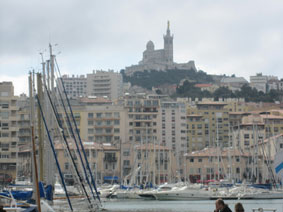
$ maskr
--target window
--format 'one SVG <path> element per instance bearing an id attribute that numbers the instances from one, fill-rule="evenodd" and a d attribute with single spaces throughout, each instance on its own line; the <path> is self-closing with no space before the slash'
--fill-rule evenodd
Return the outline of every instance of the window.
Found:
<path id="1" fill-rule="evenodd" d="M 1 112 L 0 113 L 0 117 L 2 117 L 2 119 L 8 119 L 9 117 L 9 112 L 7 111 L 3 111 Z"/>
<path id="2" fill-rule="evenodd" d="M 190 162 L 194 162 L 194 158 L 190 158 Z"/>
<path id="3" fill-rule="evenodd" d="M 123 156 L 130 156 L 130 151 L 128 150 L 123 152 Z"/>
<path id="4" fill-rule="evenodd" d="M 92 157 L 95 158 L 96 158 L 96 154 L 97 155 L 95 150 L 92 150 Z"/>
<path id="5" fill-rule="evenodd" d="M 88 113 L 88 118 L 93 118 L 94 117 L 93 113 Z"/>
<path id="6" fill-rule="evenodd" d="M 114 120 L 114 125 L 119 125 L 120 124 L 120 120 Z"/>
<path id="7" fill-rule="evenodd" d="M 200 158 L 199 157 L 198 162 L 202 162 L 202 158 Z"/>
<path id="8" fill-rule="evenodd" d="M 89 128 L 88 130 L 88 134 L 93 134 L 94 133 L 94 129 L 93 128 Z"/>
<path id="9" fill-rule="evenodd" d="M 108 118 L 112 117 L 112 113 L 107 113 L 104 115 Z"/>
<path id="10" fill-rule="evenodd" d="M 94 141 L 94 136 L 88 136 L 88 141 Z"/>
<path id="11" fill-rule="evenodd" d="M 119 133 L 120 131 L 120 129 L 118 128 L 114 128 L 114 133 Z"/>
<path id="12" fill-rule="evenodd" d="M 236 169 L 236 173 L 239 174 L 240 172 L 240 168 L 238 166 Z"/>
<path id="13" fill-rule="evenodd" d="M 67 170 L 69 169 L 69 163 L 66 162 L 64 165 L 66 171 Z"/>
<path id="14" fill-rule="evenodd" d="M 97 134 L 104 132 L 103 131 L 103 129 L 101 128 L 97 128 L 95 129 Z"/>
<path id="15" fill-rule="evenodd" d="M 2 123 L 2 129 L 4 130 L 8 130 L 9 128 L 9 124 L 7 123 Z"/>
<path id="16" fill-rule="evenodd" d="M 88 123 L 89 126 L 92 126 L 94 122 L 91 120 L 89 120 Z"/>
<path id="17" fill-rule="evenodd" d="M 85 150 L 86 156 L 89 157 L 89 150 Z"/>
<path id="18" fill-rule="evenodd" d="M 236 162 L 240 162 L 240 157 L 238 156 L 235 157 Z"/>
<path id="19" fill-rule="evenodd" d="M 1 136 L 4 137 L 9 137 L 9 133 L 5 133 L 3 131 Z"/>
<path id="20" fill-rule="evenodd" d="M 124 160 L 123 163 L 124 166 L 130 166 L 130 160 Z"/>

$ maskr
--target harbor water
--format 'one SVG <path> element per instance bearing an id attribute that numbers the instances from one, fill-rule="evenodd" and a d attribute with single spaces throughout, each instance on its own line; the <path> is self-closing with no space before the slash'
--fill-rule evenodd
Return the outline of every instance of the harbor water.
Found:
<path id="1" fill-rule="evenodd" d="M 213 212 L 215 208 L 215 200 L 186 201 L 167 201 L 145 200 L 114 200 L 116 199 L 103 202 L 103 208 L 107 211 L 115 211 L 117 212 L 128 211 L 147 212 L 145 211 L 154 212 L 198 212 Z M 283 212 L 283 199 L 276 199 L 272 200 L 268 199 L 266 200 L 225 200 L 225 203 L 230 207 L 233 212 L 234 210 L 234 206 L 237 202 L 241 202 L 245 208 L 245 212 L 251 212 L 255 209 L 263 208 L 264 209 L 276 209 L 276 212 Z"/>

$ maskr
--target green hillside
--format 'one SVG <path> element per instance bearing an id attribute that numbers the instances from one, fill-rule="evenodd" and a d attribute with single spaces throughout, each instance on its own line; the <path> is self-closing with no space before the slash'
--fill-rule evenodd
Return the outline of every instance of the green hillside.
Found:
<path id="1" fill-rule="evenodd" d="M 153 87 L 157 87 L 164 84 L 179 84 L 180 80 L 186 79 L 191 82 L 200 83 L 206 83 L 213 82 L 213 80 L 211 76 L 206 74 L 204 71 L 196 71 L 192 69 L 190 70 L 182 70 L 174 69 L 176 70 L 157 71 L 151 70 L 153 71 L 136 72 L 131 76 L 126 76 L 123 69 L 120 73 L 122 74 L 124 83 L 125 82 L 129 82 L 133 85 L 135 85 L 150 89 Z"/>

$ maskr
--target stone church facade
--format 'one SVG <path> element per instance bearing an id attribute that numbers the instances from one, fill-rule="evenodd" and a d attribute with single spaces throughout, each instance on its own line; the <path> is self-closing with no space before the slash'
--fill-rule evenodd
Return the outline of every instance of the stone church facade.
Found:
<path id="1" fill-rule="evenodd" d="M 162 49 L 155 50 L 155 47 L 153 42 L 152 41 L 148 41 L 146 45 L 146 49 L 143 53 L 143 57 L 141 61 L 140 61 L 138 65 L 133 65 L 125 68 L 125 74 L 127 75 L 131 75 L 135 72 L 139 72 L 138 71 L 142 72 L 146 70 L 151 71 L 149 70 L 164 71 L 170 69 L 192 69 L 196 70 L 195 66 L 194 61 L 190 61 L 187 63 L 175 63 L 173 57 L 174 57 L 173 52 L 173 36 L 170 31 L 170 25 L 169 21 L 168 21 L 166 33 L 163 37 L 164 41 L 164 48 Z"/>

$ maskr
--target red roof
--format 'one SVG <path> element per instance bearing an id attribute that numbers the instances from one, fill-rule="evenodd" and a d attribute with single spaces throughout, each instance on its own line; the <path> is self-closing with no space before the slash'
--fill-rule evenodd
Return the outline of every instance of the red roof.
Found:
<path id="1" fill-rule="evenodd" d="M 206 87 L 211 87 L 213 85 L 211 84 L 195 84 L 195 87 L 201 88 Z"/>

